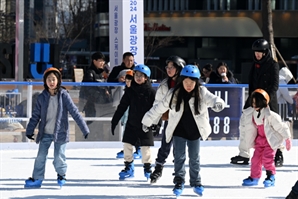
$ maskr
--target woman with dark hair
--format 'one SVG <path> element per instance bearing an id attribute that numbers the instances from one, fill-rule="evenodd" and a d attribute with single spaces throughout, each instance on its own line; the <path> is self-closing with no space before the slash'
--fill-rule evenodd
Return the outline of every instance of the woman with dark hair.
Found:
<path id="1" fill-rule="evenodd" d="M 185 176 L 186 144 L 188 147 L 190 174 L 190 185 L 195 193 L 201 196 L 204 190 L 201 181 L 201 177 L 199 173 L 200 169 L 200 159 L 199 155 L 200 147 L 200 139 L 205 140 L 211 133 L 211 128 L 209 121 L 208 107 L 212 107 L 213 110 L 217 112 L 221 111 L 225 105 L 224 100 L 208 91 L 206 87 L 202 86 L 199 82 L 200 74 L 199 69 L 193 65 L 187 65 L 181 71 L 179 80 L 176 86 L 168 92 L 164 99 L 150 109 L 142 119 L 143 127 L 145 129 L 151 126 L 161 114 L 169 110 L 169 114 L 168 125 L 166 131 L 166 142 L 169 143 L 173 138 L 174 152 L 174 166 L 175 172 L 174 183 L 175 185 L 173 191 L 176 196 L 180 196 L 184 188 Z"/>
<path id="2" fill-rule="evenodd" d="M 210 79 L 209 83 L 218 84 L 232 84 L 237 83 L 236 79 L 234 78 L 233 74 L 229 69 L 227 63 L 223 62 L 221 62 L 217 65 L 216 69 L 215 74 L 216 72 L 216 77 Z"/>
<path id="3" fill-rule="evenodd" d="M 85 140 L 88 136 L 89 132 L 87 125 L 80 114 L 77 107 L 72 100 L 67 90 L 61 86 L 62 76 L 58 69 L 54 68 L 48 68 L 44 73 L 43 79 L 44 85 L 44 91 L 38 96 L 36 104 L 26 130 L 26 134 L 27 138 L 32 140 L 36 139 L 36 143 L 39 144 L 38 154 L 35 160 L 32 177 L 25 181 L 25 188 L 40 188 L 44 179 L 46 162 L 49 148 L 54 141 L 54 159 L 53 164 L 57 173 L 57 182 L 59 186 L 63 186 L 66 181 L 65 177 L 67 168 L 65 152 L 66 148 L 66 143 L 69 142 L 69 131 L 68 112 L 76 122 L 83 133 Z M 34 131 L 37 125 L 39 125 L 37 137 L 34 139 Z"/>

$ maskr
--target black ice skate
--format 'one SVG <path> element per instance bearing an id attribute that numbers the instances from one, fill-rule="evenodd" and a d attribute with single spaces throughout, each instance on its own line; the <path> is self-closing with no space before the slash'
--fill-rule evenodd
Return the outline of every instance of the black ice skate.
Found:
<path id="1" fill-rule="evenodd" d="M 275 156 L 275 166 L 278 167 L 282 167 L 283 165 L 284 160 L 282 152 L 280 149 L 277 149 Z"/>
<path id="2" fill-rule="evenodd" d="M 238 155 L 238 156 L 233 157 L 231 158 L 231 162 L 229 163 L 233 164 L 244 165 L 248 165 L 249 163 L 249 158 L 246 158 Z"/>
<path id="3" fill-rule="evenodd" d="M 151 182 L 149 183 L 153 184 L 157 182 L 157 180 L 159 180 L 162 175 L 163 165 L 159 164 L 156 164 L 154 172 L 150 175 Z"/>

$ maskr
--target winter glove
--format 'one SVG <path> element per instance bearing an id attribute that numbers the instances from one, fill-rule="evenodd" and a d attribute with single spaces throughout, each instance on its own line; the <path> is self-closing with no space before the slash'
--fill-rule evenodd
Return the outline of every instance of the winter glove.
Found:
<path id="1" fill-rule="evenodd" d="M 87 133 L 84 137 L 86 140 L 88 137 L 89 133 Z"/>
<path id="2" fill-rule="evenodd" d="M 146 133 L 150 130 L 149 127 L 148 127 L 143 124 L 142 126 L 142 130 Z"/>
<path id="3" fill-rule="evenodd" d="M 115 129 L 117 125 L 118 124 L 113 124 L 113 122 L 111 126 L 111 132 L 113 136 L 114 134 Z"/>
<path id="4" fill-rule="evenodd" d="M 159 135 L 160 127 L 160 125 L 152 125 L 151 127 L 151 131 L 153 134 L 153 136 L 155 136 Z"/>
<path id="5" fill-rule="evenodd" d="M 212 109 L 216 112 L 220 112 L 223 108 L 222 104 L 218 102 L 216 103 L 215 103 L 214 107 Z"/>
<path id="6" fill-rule="evenodd" d="M 34 134 L 30 134 L 32 135 L 26 135 L 27 138 L 31 140 L 34 140 Z"/>
<path id="7" fill-rule="evenodd" d="M 291 148 L 292 144 L 290 139 L 286 139 L 286 149 L 289 151 Z"/>

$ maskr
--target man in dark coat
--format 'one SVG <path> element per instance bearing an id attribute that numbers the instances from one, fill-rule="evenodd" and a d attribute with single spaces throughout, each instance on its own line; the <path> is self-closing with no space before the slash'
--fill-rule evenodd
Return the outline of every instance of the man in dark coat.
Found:
<path id="1" fill-rule="evenodd" d="M 265 90 L 269 94 L 270 98 L 269 106 L 272 111 L 278 113 L 278 108 L 277 97 L 276 93 L 278 89 L 279 85 L 279 66 L 277 62 L 272 58 L 272 56 L 269 43 L 264 39 L 258 39 L 253 43 L 252 47 L 253 53 L 254 51 L 253 58 L 253 64 L 250 71 L 249 77 L 249 81 L 248 96 L 250 96 L 255 89 L 259 88 Z M 239 155 L 231 158 L 231 163 L 234 164 L 248 164 L 248 162 L 250 157 L 249 150 L 242 144 L 241 139 L 243 135 L 240 134 L 240 141 L 239 148 L 240 152 Z M 283 162 L 283 158 L 282 153 L 279 148 L 276 153 L 275 160 L 275 166 L 282 166 Z M 244 110 L 250 106 L 250 97 L 248 97 L 245 103 Z"/>
<path id="2" fill-rule="evenodd" d="M 130 52 L 125 52 L 123 55 L 123 61 L 121 65 L 117 66 L 114 67 L 108 77 L 107 82 L 118 82 L 118 78 L 117 77 L 122 70 L 129 69 L 133 70 L 134 68 L 134 55 Z"/>

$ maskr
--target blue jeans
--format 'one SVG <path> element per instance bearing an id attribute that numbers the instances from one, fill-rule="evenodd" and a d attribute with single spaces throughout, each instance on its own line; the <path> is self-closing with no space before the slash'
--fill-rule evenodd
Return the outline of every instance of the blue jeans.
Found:
<path id="1" fill-rule="evenodd" d="M 200 148 L 200 139 L 194 140 L 188 140 L 184 138 L 176 136 L 173 136 L 174 152 L 174 164 L 175 174 L 174 183 L 177 178 L 183 179 L 182 180 L 182 182 L 185 182 L 185 171 L 186 149 L 186 145 L 188 146 L 189 164 L 190 186 L 193 187 L 201 185 L 201 177 L 199 173 L 200 171 L 200 158 L 199 154 Z"/>
<path id="2" fill-rule="evenodd" d="M 48 153 L 48 149 L 50 148 L 51 144 L 54 139 L 54 135 L 48 134 L 44 134 L 39 144 L 39 147 L 37 156 L 35 160 L 33 173 L 32 177 L 35 179 L 43 180 L 44 178 L 46 162 Z M 67 168 L 65 153 L 66 143 L 54 143 L 54 159 L 53 164 L 57 173 L 58 174 L 62 176 L 65 175 Z"/>
<path id="3" fill-rule="evenodd" d="M 165 121 L 164 124 L 164 126 L 162 134 L 161 146 L 158 151 L 156 162 L 158 164 L 164 165 L 163 164 L 167 161 L 165 161 L 167 158 L 170 152 L 172 145 L 172 139 L 168 144 L 166 141 L 166 136 L 165 132 L 168 124 L 168 121 Z"/>

